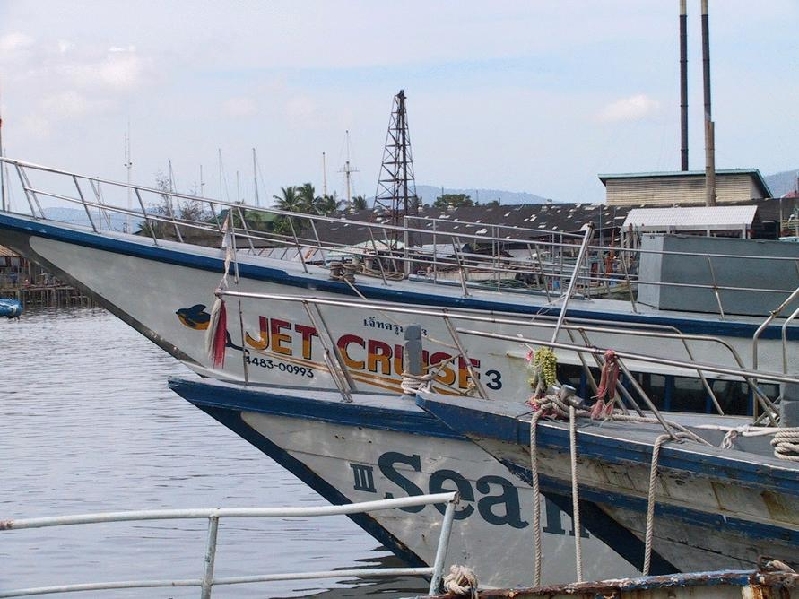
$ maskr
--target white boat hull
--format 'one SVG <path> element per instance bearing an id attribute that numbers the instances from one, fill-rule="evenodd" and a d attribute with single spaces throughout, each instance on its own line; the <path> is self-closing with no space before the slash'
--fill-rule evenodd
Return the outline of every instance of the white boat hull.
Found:
<path id="1" fill-rule="evenodd" d="M 454 490 L 461 495 L 445 564 L 464 564 L 475 570 L 482 585 L 532 585 L 534 551 L 532 523 L 533 490 L 473 443 L 448 433 L 414 404 L 412 398 L 385 395 L 355 398 L 353 404 L 343 404 L 337 394 L 245 388 L 222 383 L 172 380 L 173 389 L 249 440 L 335 504 Z M 372 523 L 358 523 L 404 558 L 428 563 L 435 555 L 442 512 L 433 505 L 417 511 L 388 510 L 371 513 Z M 549 584 L 568 582 L 576 578 L 575 538 L 570 516 L 549 501 L 542 512 L 544 536 L 543 577 Z M 581 540 L 584 554 L 592 556 L 583 563 L 585 580 L 640 572 L 594 536 L 583 530 Z M 629 554 L 640 556 L 635 549 Z"/>
<path id="2" fill-rule="evenodd" d="M 223 270 L 225 251 L 165 241 L 158 242 L 118 233 L 95 234 L 71 225 L 53 225 L 27 218 L 0 216 L 15 221 L 16 231 L 3 231 L 4 241 L 84 290 L 119 317 L 177 357 L 218 378 L 278 385 L 327 389 L 336 388 L 321 340 L 326 339 L 331 354 L 337 347 L 355 390 L 400 392 L 403 333 L 408 324 L 421 324 L 426 362 L 441 365 L 432 389 L 449 394 L 475 394 L 475 377 L 488 398 L 523 400 L 530 396 L 528 364 L 525 359 L 529 344 L 459 332 L 458 340 L 474 370 L 470 371 L 443 317 L 422 314 L 423 309 L 447 309 L 453 316 L 451 324 L 462 329 L 551 342 L 554 317 L 535 316 L 538 311 L 557 315 L 557 309 L 533 295 L 480 291 L 463 298 L 455 288 L 403 281 L 384 283 L 378 279 L 358 278 L 354 284 L 329 280 L 329 270 L 309 265 L 307 274 L 300 264 L 240 254 L 238 267 L 241 277 L 228 276 L 229 285 L 235 291 L 345 300 L 365 298 L 385 305 L 413 309 L 411 314 L 338 306 L 322 306 L 313 321 L 304 303 L 241 298 L 226 301 L 228 341 L 222 366 L 211 363 L 206 339 L 209 320 Z M 724 323 L 707 316 L 670 315 L 660 312 L 632 314 L 626 301 L 571 299 L 569 320 L 590 316 L 607 327 L 604 331 L 562 327 L 556 341 L 611 349 L 671 359 L 736 366 L 731 349 L 716 339 L 721 339 L 737 351 L 745 366 L 752 362 L 752 340 L 745 337 L 716 335 L 711 339 L 678 340 L 660 335 L 667 324 L 711 333 L 754 329 L 755 319 Z M 784 353 L 780 339 L 761 339 L 757 352 L 760 363 L 781 365 Z M 658 364 L 629 362 L 630 370 L 695 377 L 697 372 Z M 528 324 L 456 319 L 460 313 L 498 319 L 508 315 L 524 319 Z M 620 320 L 648 327 L 650 332 L 638 337 L 618 328 Z M 799 352 L 789 351 L 795 342 L 789 340 L 787 371 L 799 371 Z M 558 359 L 576 365 L 572 352 L 564 352 Z"/>
<path id="3" fill-rule="evenodd" d="M 530 417 L 512 404 L 471 400 L 455 403 L 447 398 L 421 392 L 419 401 L 423 406 L 529 482 L 537 471 L 543 490 L 559 489 L 569 495 L 576 479 L 580 499 L 593 504 L 642 541 L 646 540 L 649 489 L 653 488 L 652 549 L 681 571 L 756 567 L 762 555 L 799 566 L 799 468 L 793 460 L 777 458 L 767 436 L 739 437 L 734 448 L 718 448 L 726 430 L 744 429 L 744 418 L 720 417 L 713 419 L 706 415 L 665 415 L 712 442 L 711 446 L 692 441 L 679 442 L 662 437 L 655 482 L 651 488 L 651 464 L 655 440 L 665 434 L 660 423 L 643 423 L 628 419 L 595 422 L 587 418 L 579 419 L 576 432 L 576 470 L 572 470 L 568 422 L 539 420 L 534 462 L 529 445 Z"/>

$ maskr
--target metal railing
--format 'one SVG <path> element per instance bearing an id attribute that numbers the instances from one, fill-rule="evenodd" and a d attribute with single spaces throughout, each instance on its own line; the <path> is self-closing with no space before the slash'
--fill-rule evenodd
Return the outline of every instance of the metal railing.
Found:
<path id="1" fill-rule="evenodd" d="M 147 510 L 101 513 L 59 517 L 47 517 L 7 520 L 0 521 L 0 531 L 105 523 L 157 520 L 192 519 L 208 519 L 207 543 L 205 547 L 203 575 L 199 578 L 168 580 L 133 580 L 7 589 L 0 588 L 0 598 L 5 598 L 85 591 L 102 591 L 127 588 L 186 587 L 200 587 L 200 599 L 210 599 L 213 587 L 274 581 L 371 576 L 381 577 L 398 576 L 427 576 L 431 577 L 429 591 L 431 595 L 437 593 L 439 589 L 458 497 L 455 491 L 443 493 L 331 506 L 304 508 L 215 508 Z M 446 503 L 446 508 L 439 536 L 436 556 L 433 566 L 420 568 L 367 568 L 229 577 L 214 577 L 214 567 L 220 518 L 306 518 L 363 513 L 387 509 L 396 509 Z"/>
<path id="2" fill-rule="evenodd" d="M 576 355 L 595 391 L 596 385 L 585 357 L 595 358 L 595 368 L 602 368 L 604 352 L 611 349 L 619 357 L 634 361 L 645 371 L 647 365 L 659 365 L 685 377 L 694 372 L 719 413 L 723 414 L 707 376 L 714 375 L 740 380 L 749 386 L 755 406 L 759 405 L 767 412 L 772 410 L 771 399 L 758 387 L 758 382 L 789 383 L 799 384 L 799 373 L 789 373 L 784 365 L 782 372 L 759 369 L 756 365 L 749 370 L 736 349 L 725 339 L 708 335 L 684 334 L 672 327 L 580 319 L 564 319 L 560 317 L 538 317 L 534 320 L 504 315 L 487 314 L 471 310 L 444 310 L 371 302 L 367 300 L 311 297 L 272 293 L 247 292 L 219 289 L 214 293 L 220 298 L 252 300 L 256 302 L 285 302 L 301 304 L 312 319 L 324 344 L 329 347 L 330 369 L 339 375 L 333 378 L 345 401 L 351 401 L 352 387 L 346 382 L 351 380 L 348 366 L 337 351 L 333 336 L 322 318 L 314 319 L 311 307 L 317 310 L 324 306 L 411 316 L 414 322 L 421 317 L 442 319 L 450 336 L 448 346 L 456 348 L 458 353 L 450 359 L 462 356 L 467 368 L 471 361 L 461 337 L 465 335 L 503 340 L 521 347 L 544 346 L 559 350 L 565 355 Z M 600 347 L 593 339 L 604 334 L 639 340 L 654 348 L 664 341 L 681 343 L 687 357 L 681 358 L 627 351 L 622 347 Z M 727 356 L 714 362 L 703 362 L 695 357 L 691 348 L 692 343 L 715 347 L 717 356 Z M 488 325 L 492 329 L 498 325 L 516 330 L 514 335 L 497 334 L 491 330 L 476 330 L 470 327 Z M 616 385 L 620 394 L 636 409 L 638 405 L 620 380 Z M 647 401 L 646 392 L 635 383 L 633 373 L 626 372 L 639 397 Z M 558 331 L 568 334 L 570 342 L 557 342 Z M 537 331 L 551 340 L 529 337 L 532 331 Z M 789 343 L 783 332 L 782 348 L 785 355 Z M 483 399 L 487 395 L 478 385 L 474 391 Z M 245 336 L 243 322 L 239 319 L 241 338 Z M 245 384 L 249 381 L 245 363 Z M 472 372 L 472 377 L 479 381 L 479 377 Z M 437 343 L 446 343 L 438 338 Z"/>
<path id="3" fill-rule="evenodd" d="M 635 310 L 640 286 L 702 294 L 722 317 L 731 312 L 724 304 L 724 294 L 745 294 L 749 297 L 787 297 L 794 288 L 774 289 L 725 283 L 718 275 L 720 261 L 749 260 L 748 266 L 784 263 L 789 270 L 799 262 L 791 257 L 712 254 L 646 249 L 616 245 L 589 244 L 578 257 L 584 234 L 454 220 L 445 215 L 440 218 L 405 216 L 401 226 L 392 225 L 384 215 L 373 213 L 369 221 L 283 211 L 82 175 L 12 159 L 0 159 L 16 172 L 19 186 L 34 218 L 45 219 L 42 200 L 49 199 L 81 209 L 93 231 L 126 229 L 130 233 L 132 218 L 155 246 L 167 240 L 219 246 L 226 235 L 239 239 L 238 251 L 298 261 L 307 272 L 310 265 L 328 266 L 333 260 L 355 263 L 359 273 L 376 277 L 388 286 L 392 279 L 412 277 L 433 282 L 460 285 L 468 296 L 470 286 L 539 293 L 549 301 L 562 297 L 567 288 L 585 297 L 615 296 L 629 299 Z M 705 265 L 701 280 L 689 281 L 639 280 L 639 267 L 644 258 L 656 255 Z M 347 226 L 348 243 L 330 242 L 331 233 Z"/>

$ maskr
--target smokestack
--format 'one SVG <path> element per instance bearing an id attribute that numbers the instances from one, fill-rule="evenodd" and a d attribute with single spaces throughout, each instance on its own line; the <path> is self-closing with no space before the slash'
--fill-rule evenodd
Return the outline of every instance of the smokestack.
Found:
<path id="1" fill-rule="evenodd" d="M 687 10 L 686 8 L 687 0 L 680 0 L 680 64 L 681 86 L 681 163 L 682 171 L 689 171 L 688 115 L 688 88 L 687 65 Z"/>
<path id="2" fill-rule="evenodd" d="M 706 205 L 711 206 L 716 205 L 716 192 L 714 126 L 711 113 L 710 84 L 709 47 L 708 4 L 708 0 L 701 0 L 701 18 L 702 40 L 704 97 L 705 125 L 706 169 Z"/>

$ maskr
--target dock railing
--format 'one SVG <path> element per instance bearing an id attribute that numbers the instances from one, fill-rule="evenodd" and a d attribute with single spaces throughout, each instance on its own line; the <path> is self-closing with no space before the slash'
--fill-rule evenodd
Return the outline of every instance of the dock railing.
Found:
<path id="1" fill-rule="evenodd" d="M 430 595 L 438 593 L 458 497 L 455 491 L 442 493 L 356 503 L 337 506 L 326 506 L 306 508 L 281 507 L 265 508 L 213 508 L 145 510 L 86 514 L 71 516 L 0 520 L 0 531 L 119 522 L 186 519 L 208 519 L 207 541 L 205 547 L 203 572 L 201 577 L 175 580 L 133 580 L 9 589 L 0 588 L 0 598 L 5 598 L 85 591 L 103 591 L 126 588 L 199 587 L 201 599 L 211 599 L 212 588 L 216 586 L 303 579 L 408 576 L 430 576 Z M 430 567 L 404 568 L 363 568 L 230 577 L 215 577 L 214 569 L 220 518 L 306 518 L 355 514 L 387 509 L 396 509 L 446 503 L 434 564 Z"/>

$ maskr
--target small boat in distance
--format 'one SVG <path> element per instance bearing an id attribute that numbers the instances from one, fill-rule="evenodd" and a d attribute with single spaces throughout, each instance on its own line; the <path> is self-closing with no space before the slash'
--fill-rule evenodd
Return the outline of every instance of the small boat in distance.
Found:
<path id="1" fill-rule="evenodd" d="M 22 303 L 19 300 L 7 298 L 0 298 L 0 317 L 15 318 L 19 318 L 23 311 Z"/>

